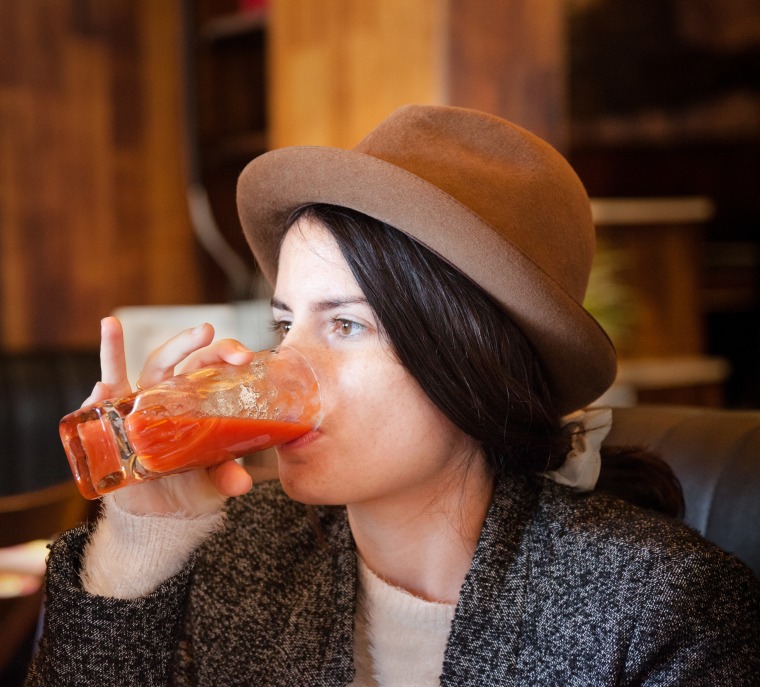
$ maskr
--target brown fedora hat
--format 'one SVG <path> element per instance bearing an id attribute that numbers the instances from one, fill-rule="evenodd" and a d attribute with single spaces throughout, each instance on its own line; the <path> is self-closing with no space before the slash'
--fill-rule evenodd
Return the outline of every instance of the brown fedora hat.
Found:
<path id="1" fill-rule="evenodd" d="M 240 175 L 236 197 L 243 230 L 265 278 L 273 284 L 277 274 L 277 254 L 286 219 L 295 208 L 308 203 L 326 203 L 354 209 L 382 221 L 408 234 L 461 271 L 498 301 L 532 343 L 540 357 L 559 410 L 565 414 L 597 399 L 615 379 L 616 355 L 608 336 L 582 305 L 596 243 L 588 197 L 579 179 L 565 159 L 546 142 L 507 121 L 473 110 L 452 107 L 409 105 L 394 112 L 351 150 L 322 147 L 292 147 L 271 151 L 252 160 Z"/>

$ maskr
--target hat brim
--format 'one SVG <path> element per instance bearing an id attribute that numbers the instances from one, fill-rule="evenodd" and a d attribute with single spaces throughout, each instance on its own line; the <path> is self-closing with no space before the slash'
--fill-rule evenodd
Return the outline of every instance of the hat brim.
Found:
<path id="1" fill-rule="evenodd" d="M 285 222 L 294 209 L 308 203 L 326 203 L 354 209 L 388 224 L 411 236 L 458 269 L 496 299 L 537 350 L 558 409 L 563 414 L 585 406 L 597 399 L 615 380 L 617 355 L 608 336 L 592 316 L 549 275 L 467 207 L 427 181 L 391 163 L 355 151 L 323 147 L 294 147 L 274 150 L 252 160 L 242 172 L 238 182 L 237 203 L 243 230 L 261 271 L 270 284 L 276 283 L 277 258 Z"/>

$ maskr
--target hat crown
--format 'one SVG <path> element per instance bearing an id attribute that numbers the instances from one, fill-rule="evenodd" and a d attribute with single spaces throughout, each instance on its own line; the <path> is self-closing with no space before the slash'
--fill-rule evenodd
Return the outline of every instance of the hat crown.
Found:
<path id="1" fill-rule="evenodd" d="M 354 150 L 393 164 L 427 181 L 468 208 L 545 272 L 579 303 L 583 301 L 595 248 L 595 233 L 588 196 L 579 178 L 562 155 L 546 142 L 520 127 L 496 117 L 464 108 L 410 105 L 396 111 L 356 145 Z"/>
<path id="2" fill-rule="evenodd" d="M 253 160 L 241 174 L 238 189 L 238 206 L 244 231 L 265 277 L 274 284 L 277 272 L 278 248 L 290 212 L 307 203 L 326 203 L 356 210 L 402 231 L 454 266 L 497 301 L 535 348 L 559 412 L 564 414 L 596 400 L 614 380 L 617 362 L 612 342 L 582 305 L 596 242 L 588 195 L 566 159 L 547 143 L 514 124 L 474 110 L 444 106 L 410 105 L 391 114 L 352 150 L 309 146 L 274 150 Z"/>

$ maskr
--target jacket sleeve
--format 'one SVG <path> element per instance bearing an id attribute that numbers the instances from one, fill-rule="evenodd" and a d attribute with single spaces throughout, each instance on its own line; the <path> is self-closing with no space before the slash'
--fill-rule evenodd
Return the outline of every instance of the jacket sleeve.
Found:
<path id="1" fill-rule="evenodd" d="M 185 600 L 192 562 L 149 595 L 135 599 L 116 599 L 91 595 L 84 591 L 80 582 L 81 555 L 91 530 L 85 527 L 67 532 L 52 545 L 49 557 L 45 591 L 46 595 L 43 630 L 38 649 L 27 676 L 26 687 L 55 687 L 67 685 L 151 686 L 168 685 L 179 638 Z"/>
<path id="2" fill-rule="evenodd" d="M 712 556 L 695 556 L 678 565 L 666 564 L 652 574 L 651 595 L 646 601 L 644 613 L 640 617 L 628 654 L 627 684 L 648 686 L 681 685 L 698 686 L 731 685 L 736 687 L 757 685 L 760 672 L 760 583 L 748 568 L 730 556 L 716 550 Z"/>

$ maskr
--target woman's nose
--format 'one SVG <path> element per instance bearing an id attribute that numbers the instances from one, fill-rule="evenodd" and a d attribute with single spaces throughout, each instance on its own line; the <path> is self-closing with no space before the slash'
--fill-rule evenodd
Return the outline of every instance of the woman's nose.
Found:
<path id="1" fill-rule="evenodd" d="M 306 328 L 293 324 L 281 342 L 281 346 L 286 346 L 294 349 L 301 353 L 315 368 L 317 362 L 323 359 L 324 353 L 323 347 L 319 346 L 314 336 L 310 335 Z"/>

